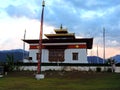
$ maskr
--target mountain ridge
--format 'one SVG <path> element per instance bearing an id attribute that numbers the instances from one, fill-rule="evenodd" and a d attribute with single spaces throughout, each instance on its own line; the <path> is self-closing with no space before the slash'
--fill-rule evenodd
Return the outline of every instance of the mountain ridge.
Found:
<path id="1" fill-rule="evenodd" d="M 22 62 L 23 58 L 26 58 L 28 57 L 28 54 L 29 52 L 22 49 L 13 49 L 11 50 L 4 50 L 0 51 L 0 62 L 6 62 L 7 56 L 8 55 L 13 55 L 14 59 L 14 62 Z M 23 56 L 24 56 L 25 57 L 23 57 Z"/>

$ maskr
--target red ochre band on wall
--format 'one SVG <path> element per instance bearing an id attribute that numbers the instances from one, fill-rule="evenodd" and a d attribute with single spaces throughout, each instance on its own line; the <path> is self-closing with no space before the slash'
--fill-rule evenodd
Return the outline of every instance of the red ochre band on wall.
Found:
<path id="1" fill-rule="evenodd" d="M 30 45 L 30 49 L 38 49 L 39 47 L 39 45 Z M 42 49 L 46 48 L 44 47 L 46 46 L 42 45 Z"/>
<path id="2" fill-rule="evenodd" d="M 82 44 L 78 45 L 68 45 L 67 48 L 70 49 L 74 49 L 72 48 L 77 49 L 87 48 L 86 44 Z M 38 49 L 39 47 L 39 45 L 30 45 L 30 49 Z M 46 48 L 45 47 L 45 45 L 42 45 L 42 49 Z M 55 46 L 50 46 L 53 47 Z M 62 46 L 61 45 L 61 47 L 62 47 Z"/>
<path id="3" fill-rule="evenodd" d="M 68 48 L 75 48 L 76 49 L 87 48 L 86 44 L 82 44 L 80 45 L 68 45 Z"/>

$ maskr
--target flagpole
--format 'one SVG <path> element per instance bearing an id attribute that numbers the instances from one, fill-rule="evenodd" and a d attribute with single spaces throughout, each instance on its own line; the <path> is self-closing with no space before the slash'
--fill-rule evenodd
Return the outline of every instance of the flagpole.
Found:
<path id="1" fill-rule="evenodd" d="M 98 44 L 97 46 L 97 64 L 99 64 L 99 57 L 98 48 Z"/>
<path id="2" fill-rule="evenodd" d="M 103 65 L 105 62 L 105 28 L 103 26 Z"/>
<path id="3" fill-rule="evenodd" d="M 26 30 L 25 28 L 24 35 L 24 41 L 26 37 Z M 25 41 L 23 44 L 23 50 L 25 50 Z"/>
<path id="4" fill-rule="evenodd" d="M 42 40 L 43 26 L 43 20 L 44 16 L 43 18 L 44 14 L 44 11 L 45 1 L 43 0 L 42 5 L 42 10 L 41 19 L 40 30 L 39 43 L 39 49 L 38 62 L 37 73 L 40 74 L 41 74 L 41 67 L 42 53 Z"/>
<path id="5" fill-rule="evenodd" d="M 23 59 L 24 61 L 24 56 L 25 46 L 25 42 L 23 42 Z M 25 28 L 24 35 L 24 41 L 26 37 L 26 30 Z"/>

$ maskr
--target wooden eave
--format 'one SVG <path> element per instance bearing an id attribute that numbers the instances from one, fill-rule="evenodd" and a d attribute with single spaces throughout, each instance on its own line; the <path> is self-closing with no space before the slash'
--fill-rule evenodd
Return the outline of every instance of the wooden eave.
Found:
<path id="1" fill-rule="evenodd" d="M 43 34 L 48 38 L 54 38 L 52 39 L 57 38 L 75 38 L 74 33 L 71 33 L 67 34 Z"/>
<path id="2" fill-rule="evenodd" d="M 61 33 L 67 33 L 69 32 L 65 29 L 59 30 L 55 29 L 54 32 L 55 30 L 56 34 L 61 34 L 59 33 L 63 34 Z"/>
<path id="3" fill-rule="evenodd" d="M 45 43 L 86 43 L 87 45 L 87 49 L 92 49 L 93 42 L 93 38 L 80 38 L 76 39 L 43 39 L 42 42 Z M 25 42 L 29 44 L 38 44 L 39 42 L 39 40 L 22 40 Z"/>

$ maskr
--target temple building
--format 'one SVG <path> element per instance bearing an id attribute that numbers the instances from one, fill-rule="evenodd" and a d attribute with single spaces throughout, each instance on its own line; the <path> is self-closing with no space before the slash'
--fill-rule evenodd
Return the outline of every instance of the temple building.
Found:
<path id="1" fill-rule="evenodd" d="M 56 62 L 63 63 L 88 63 L 87 58 L 87 49 L 92 49 L 93 39 L 94 38 L 76 38 L 74 33 L 69 33 L 67 29 L 63 29 L 62 25 L 59 29 L 54 29 L 55 33 L 56 34 L 43 34 L 48 38 L 46 39 L 42 39 L 42 57 L 41 62 L 44 63 L 58 63 Z M 39 40 L 33 40 L 35 39 L 27 40 L 26 39 L 24 40 L 23 41 L 29 44 L 29 60 L 32 62 L 36 62 L 38 61 L 39 49 L 38 51 L 39 45 Z"/>

